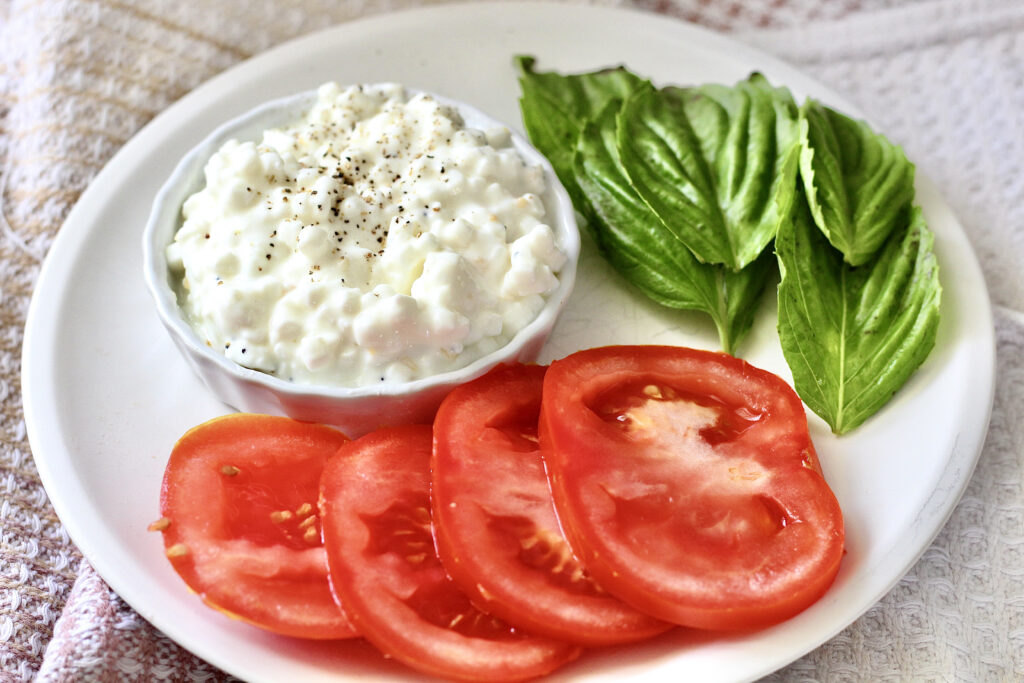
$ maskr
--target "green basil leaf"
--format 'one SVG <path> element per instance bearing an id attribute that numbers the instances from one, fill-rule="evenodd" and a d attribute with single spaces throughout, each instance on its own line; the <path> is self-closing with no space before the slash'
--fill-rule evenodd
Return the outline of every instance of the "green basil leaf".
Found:
<path id="1" fill-rule="evenodd" d="M 533 145 L 548 158 L 577 208 L 583 213 L 582 198 L 572 170 L 572 161 L 576 140 L 585 121 L 592 117 L 611 101 L 622 99 L 645 81 L 621 67 L 574 75 L 534 71 L 535 58 L 527 56 L 519 56 L 514 59 L 520 74 L 521 96 L 519 102 L 525 130 Z"/>
<path id="2" fill-rule="evenodd" d="M 855 265 L 866 263 L 899 224 L 914 195 L 914 167 L 900 148 L 881 135 L 874 133 L 866 123 L 852 119 L 813 100 L 807 100 L 801 108 L 799 123 L 801 142 L 800 171 L 814 221 L 835 248 L 842 252 L 848 264 Z"/>
<path id="3" fill-rule="evenodd" d="M 621 112 L 618 143 L 621 159 L 634 187 L 666 225 L 702 262 L 723 264 L 736 271 L 757 259 L 773 238 L 793 199 L 798 159 L 797 107 L 788 89 L 772 87 L 762 76 L 756 74 L 734 86 L 708 85 L 688 89 L 641 87 L 628 97 Z"/>
<path id="4" fill-rule="evenodd" d="M 751 326 L 757 303 L 768 280 L 775 271 L 774 259 L 769 252 L 740 272 L 734 272 L 722 266 L 702 263 L 670 232 L 632 187 L 618 157 L 616 142 L 616 116 L 619 106 L 613 102 L 598 114 L 595 120 L 583 125 L 576 149 L 575 170 L 579 185 L 589 205 L 588 218 L 592 232 L 603 255 L 624 277 L 654 301 L 672 308 L 703 311 L 711 316 L 718 330 L 723 349 L 731 354 Z"/>
<path id="5" fill-rule="evenodd" d="M 795 388 L 805 403 L 840 435 L 856 427 L 882 407 L 919 367 L 934 345 L 938 322 L 941 291 L 931 234 L 918 207 L 908 208 L 903 215 L 904 227 L 894 231 L 869 264 L 849 266 L 815 226 L 805 200 L 798 199 L 793 221 L 786 222 L 777 235 L 775 246 L 781 272 L 778 331 L 784 355 L 793 375 Z"/>

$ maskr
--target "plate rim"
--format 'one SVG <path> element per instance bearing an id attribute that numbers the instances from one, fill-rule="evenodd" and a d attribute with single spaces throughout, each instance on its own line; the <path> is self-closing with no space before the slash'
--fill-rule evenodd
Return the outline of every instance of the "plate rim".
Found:
<path id="1" fill-rule="evenodd" d="M 49 492 L 64 490 L 46 457 L 37 456 L 55 443 L 63 447 L 65 435 L 50 433 L 41 417 L 46 411 L 35 389 L 54 385 L 55 369 L 35 360 L 47 356 L 37 342 L 46 306 L 39 293 L 51 290 L 61 278 L 60 268 L 69 266 L 94 227 L 85 219 L 110 199 L 104 196 L 103 185 L 133 164 L 144 163 L 147 149 L 181 112 L 212 106 L 209 100 L 223 84 L 329 37 L 387 21 L 400 14 L 405 19 L 454 11 L 522 12 L 549 13 L 554 15 L 601 14 L 644 23 L 741 52 L 741 58 L 754 57 L 768 69 L 779 69 L 799 74 L 805 82 L 813 84 L 817 93 L 827 93 L 853 115 L 860 113 L 832 90 L 804 73 L 799 68 L 729 36 L 674 18 L 637 9 L 534 1 L 516 2 L 454 2 L 385 12 L 348 21 L 293 38 L 219 72 L 159 113 L 125 143 L 86 188 L 59 230 L 40 269 L 26 318 L 22 352 L 22 401 L 28 441 L 42 483 L 70 538 L 99 574 L 136 611 L 183 648 L 228 672 L 238 672 L 238 666 L 231 659 L 184 641 L 176 635 L 173 625 L 137 606 L 143 601 L 133 591 L 123 592 L 123 582 L 105 560 L 95 561 L 95 544 L 70 513 L 69 502 Z M 885 557 L 896 554 L 904 555 L 903 570 L 852 618 L 796 650 L 771 657 L 756 675 L 763 675 L 791 663 L 826 642 L 861 617 L 897 584 L 923 555 L 948 521 L 969 483 L 984 446 L 995 395 L 995 334 L 991 301 L 976 252 L 971 248 L 966 257 L 980 281 L 983 305 L 978 313 L 987 321 L 981 350 L 988 354 L 989 379 L 982 417 L 964 447 L 973 451 L 955 457 L 959 442 L 954 445 L 939 479 L 952 485 L 938 505 L 942 517 L 912 557 L 893 548 Z M 966 232 L 938 191 L 934 191 L 942 206 L 953 218 L 962 237 L 966 238 Z M 927 505 L 940 493 L 939 485 L 931 491 Z M 919 174 L 918 182 L 934 189 L 930 182 Z"/>

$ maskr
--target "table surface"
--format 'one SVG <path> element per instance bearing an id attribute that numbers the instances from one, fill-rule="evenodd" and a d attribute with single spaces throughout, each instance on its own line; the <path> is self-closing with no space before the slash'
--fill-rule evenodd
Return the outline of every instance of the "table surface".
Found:
<path id="1" fill-rule="evenodd" d="M 970 486 L 943 531 L 908 575 L 870 611 L 831 641 L 769 678 L 776 679 L 893 679 L 1019 680 L 1024 677 L 1024 332 L 1024 137 L 1024 6 L 1015 0 L 728 0 L 600 0 L 590 3 L 656 12 L 725 32 L 787 60 L 841 94 L 902 146 L 924 174 L 936 183 L 961 220 L 983 266 L 995 309 L 998 365 L 995 405 L 987 443 Z M 20 353 L 26 311 L 42 258 L 70 208 L 109 158 L 155 114 L 217 72 L 292 37 L 367 14 L 432 3 L 377 0 L 346 4 L 321 0 L 267 0 L 211 6 L 198 0 L 0 0 L 0 196 L 0 400 L 0 671 L 15 680 L 227 678 L 224 674 L 184 651 L 147 624 L 106 587 L 68 539 L 39 482 L 25 434 L 20 392 Z"/>

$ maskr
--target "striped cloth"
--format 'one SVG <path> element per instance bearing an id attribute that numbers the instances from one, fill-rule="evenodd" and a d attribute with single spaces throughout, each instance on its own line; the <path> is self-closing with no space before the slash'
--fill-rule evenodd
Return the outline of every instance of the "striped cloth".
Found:
<path id="1" fill-rule="evenodd" d="M 1007 0 L 606 0 L 594 4 L 632 6 L 726 31 L 784 57 L 843 94 L 906 148 L 921 170 L 937 182 L 964 223 L 985 267 L 997 314 L 999 378 L 993 422 L 983 458 L 965 496 L 944 531 L 911 572 L 886 598 L 832 641 L 772 677 L 787 680 L 1024 680 L 1024 302 L 1024 48 L 1024 2 Z M 0 680 L 226 680 L 228 676 L 176 646 L 120 601 L 83 560 L 52 511 L 33 464 L 25 434 L 19 384 L 21 341 L 27 307 L 41 260 L 72 205 L 108 159 L 151 117 L 210 76 L 279 42 L 354 17 L 426 3 L 396 0 L 261 0 L 209 3 L 198 0 L 0 0 L 0 209 L 0 381 Z"/>

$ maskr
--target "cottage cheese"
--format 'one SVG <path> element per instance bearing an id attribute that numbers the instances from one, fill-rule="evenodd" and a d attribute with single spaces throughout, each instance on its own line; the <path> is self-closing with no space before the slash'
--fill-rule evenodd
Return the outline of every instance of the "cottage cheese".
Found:
<path id="1" fill-rule="evenodd" d="M 181 277 L 180 305 L 201 338 L 235 362 L 297 383 L 352 386 L 412 380 L 461 367 L 505 344 L 540 312 L 566 258 L 545 218 L 543 169 L 526 164 L 512 146 L 507 129 L 481 131 L 465 127 L 458 113 L 425 94 L 409 96 L 401 86 L 388 84 L 343 88 L 326 83 L 305 119 L 284 128 L 266 131 L 260 143 L 230 141 L 211 157 L 205 169 L 206 186 L 183 205 L 183 223 L 167 251 L 169 266 Z"/>

